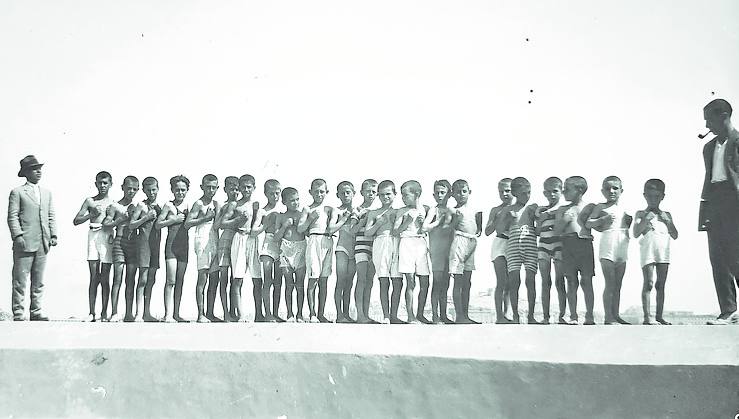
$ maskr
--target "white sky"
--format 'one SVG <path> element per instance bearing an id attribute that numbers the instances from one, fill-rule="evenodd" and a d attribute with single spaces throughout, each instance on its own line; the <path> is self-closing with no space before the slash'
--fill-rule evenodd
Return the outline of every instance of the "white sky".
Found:
<path id="1" fill-rule="evenodd" d="M 343 1 L 220 2 L 6 1 L 0 7 L 0 159 L 5 174 L 0 179 L 0 190 L 8 191 L 24 181 L 16 177 L 19 160 L 30 152 L 46 163 L 42 185 L 53 191 L 59 222 L 60 246 L 51 253 L 46 272 L 46 304 L 51 315 L 84 315 L 87 311 L 86 229 L 71 222 L 84 197 L 94 194 L 93 179 L 97 170 L 110 170 L 114 177 L 113 197 L 120 198 L 120 180 L 128 174 L 157 176 L 163 187 L 159 200 L 172 199 L 166 184 L 170 176 L 184 172 L 194 183 L 189 199 L 197 198 L 199 179 L 209 171 L 223 177 L 251 172 L 260 184 L 270 175 L 300 190 L 307 205 L 309 181 L 316 176 L 328 179 L 333 204 L 336 183 L 346 178 L 358 184 L 366 177 L 402 181 L 415 177 L 423 183 L 427 204 L 434 178 L 469 178 L 475 204 L 486 213 L 497 202 L 496 183 L 500 177 L 526 176 L 533 182 L 533 201 L 544 202 L 540 185 L 547 176 L 584 175 L 591 184 L 585 200 L 600 201 L 600 180 L 613 173 L 624 179 L 623 202 L 632 212 L 645 206 L 640 190 L 646 178 L 661 177 L 668 186 L 663 208 L 672 212 L 682 236 L 673 245 L 673 260 L 667 286 L 667 308 L 715 312 L 717 307 L 704 235 L 695 231 L 703 167 L 697 133 L 704 132 L 701 108 L 714 97 L 724 97 L 739 108 L 739 25 L 739 3 L 732 1 L 525 2 Z M 622 308 L 640 304 L 641 275 L 637 242 L 633 240 L 622 293 Z M 487 238 L 479 242 L 474 287 L 479 291 L 494 285 Z M 9 232 L 0 228 L 0 242 L 7 243 L 0 259 L 9 279 L 0 289 L 0 307 L 9 310 L 11 257 Z M 195 266 L 189 266 L 182 309 L 194 313 Z M 162 268 L 155 290 L 154 312 L 161 312 Z M 596 269 L 596 310 L 601 311 L 602 274 Z"/>

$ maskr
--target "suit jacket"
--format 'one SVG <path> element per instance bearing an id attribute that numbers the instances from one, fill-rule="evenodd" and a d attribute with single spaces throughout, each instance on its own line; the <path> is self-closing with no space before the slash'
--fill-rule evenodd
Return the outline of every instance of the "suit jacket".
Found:
<path id="1" fill-rule="evenodd" d="M 12 240 L 21 235 L 24 237 L 25 247 L 17 250 L 28 252 L 35 252 L 42 248 L 48 252 L 50 239 L 57 236 L 57 231 L 54 211 L 51 194 L 48 190 L 40 187 L 40 206 L 33 195 L 32 186 L 24 185 L 13 189 L 10 193 L 7 220 Z"/>
<path id="2" fill-rule="evenodd" d="M 705 144 L 703 150 L 703 154 L 705 169 L 705 174 L 701 197 L 699 212 L 699 231 L 706 231 L 709 221 L 707 205 L 710 205 L 708 194 L 711 182 L 713 163 L 713 156 L 716 145 L 716 140 L 715 138 Z M 724 158 L 724 163 L 728 180 L 732 185 L 738 199 L 739 199 L 739 132 L 733 128 L 728 134 Z"/>

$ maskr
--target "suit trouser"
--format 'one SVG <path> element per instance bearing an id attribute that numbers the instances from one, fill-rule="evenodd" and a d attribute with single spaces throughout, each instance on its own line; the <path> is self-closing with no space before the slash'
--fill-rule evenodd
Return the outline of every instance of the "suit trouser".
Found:
<path id="1" fill-rule="evenodd" d="M 43 280 L 43 274 L 45 266 L 47 253 L 43 247 L 35 252 L 13 251 L 13 263 L 12 280 L 13 284 L 12 297 L 12 307 L 14 318 L 23 318 L 24 312 L 25 289 L 30 278 L 30 313 L 31 317 L 41 314 L 41 303 L 44 285 Z"/>
<path id="2" fill-rule="evenodd" d="M 728 181 L 711 185 L 707 202 L 707 214 L 710 221 L 708 236 L 709 255 L 712 267 L 715 288 L 721 312 L 720 317 L 724 318 L 737 310 L 737 286 L 739 286 L 739 200 L 735 189 Z"/>

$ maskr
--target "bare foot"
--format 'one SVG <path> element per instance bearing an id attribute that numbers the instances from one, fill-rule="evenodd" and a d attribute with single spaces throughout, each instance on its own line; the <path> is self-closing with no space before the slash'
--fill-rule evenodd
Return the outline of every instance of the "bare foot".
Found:
<path id="1" fill-rule="evenodd" d="M 445 316 L 444 317 L 440 317 L 441 322 L 444 324 L 454 324 L 454 321 Z"/>
<path id="2" fill-rule="evenodd" d="M 178 315 L 174 315 L 173 317 L 176 322 L 181 323 L 189 323 L 190 321 L 186 319 L 185 319 Z"/>
<path id="3" fill-rule="evenodd" d="M 543 325 L 549 325 L 550 323 L 550 319 L 548 318 L 544 318 L 542 322 L 540 323 Z"/>
<path id="4" fill-rule="evenodd" d="M 350 321 L 346 316 L 341 315 L 337 315 L 336 321 L 334 322 L 339 323 L 351 323 L 351 319 Z"/>
<path id="5" fill-rule="evenodd" d="M 96 319 L 94 314 L 90 314 L 83 320 L 86 322 L 95 322 Z"/>
<path id="6" fill-rule="evenodd" d="M 417 320 L 421 323 L 426 324 L 431 324 L 432 322 L 427 319 L 423 316 L 417 316 Z"/>
<path id="7" fill-rule="evenodd" d="M 542 324 L 533 317 L 534 316 L 529 316 L 527 320 L 527 324 L 538 325 Z"/>
<path id="8" fill-rule="evenodd" d="M 393 324 L 408 324 L 408 322 L 402 320 L 396 317 L 394 318 L 390 318 L 390 323 Z"/>
<path id="9" fill-rule="evenodd" d="M 332 322 L 325 317 L 325 316 L 320 315 L 316 317 L 320 323 L 330 323 Z"/>
<path id="10" fill-rule="evenodd" d="M 165 317 L 163 320 L 163 322 L 168 323 L 175 323 L 177 322 L 174 318 L 170 317 Z"/>
<path id="11" fill-rule="evenodd" d="M 143 321 L 146 322 L 159 322 L 160 320 L 154 317 L 149 314 L 150 315 L 144 315 L 143 317 Z"/>
<path id="12" fill-rule="evenodd" d="M 673 324 L 667 321 L 662 318 L 657 318 L 656 321 L 661 325 L 671 325 Z"/>
<path id="13" fill-rule="evenodd" d="M 109 321 L 112 322 L 119 322 L 121 321 L 120 317 L 117 313 L 113 313 L 110 318 Z"/>
<path id="14" fill-rule="evenodd" d="M 513 324 L 513 321 L 505 317 L 501 317 L 503 318 L 498 318 L 495 323 L 498 324 Z"/>
<path id="15" fill-rule="evenodd" d="M 287 321 L 283 319 L 276 315 L 273 315 L 273 319 L 274 318 L 276 322 L 281 323 L 282 323 Z"/>
<path id="16" fill-rule="evenodd" d="M 132 321 L 138 323 L 140 323 L 144 321 L 142 317 L 137 316 L 135 317 L 134 317 Z"/>
<path id="17" fill-rule="evenodd" d="M 197 319 L 197 323 L 210 323 L 210 321 L 207 317 L 203 315 L 199 315 Z"/>
<path id="18" fill-rule="evenodd" d="M 644 319 L 642 323 L 644 325 L 655 325 L 656 323 L 651 322 L 649 319 Z"/>
<path id="19" fill-rule="evenodd" d="M 630 325 L 631 323 L 627 321 L 620 317 L 617 317 L 616 320 L 619 324 L 626 325 Z"/>

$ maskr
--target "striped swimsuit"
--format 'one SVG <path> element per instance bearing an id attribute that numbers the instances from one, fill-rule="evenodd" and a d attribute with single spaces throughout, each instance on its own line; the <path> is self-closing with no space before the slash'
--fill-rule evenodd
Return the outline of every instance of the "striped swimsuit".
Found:
<path id="1" fill-rule="evenodd" d="M 535 231 L 533 227 L 528 225 L 519 225 L 517 221 L 510 227 L 508 235 L 508 245 L 506 249 L 506 259 L 509 272 L 519 272 L 522 264 L 526 270 L 536 272 L 538 267 L 537 240 Z M 520 210 L 519 217 L 523 211 L 526 211 L 526 206 Z"/>
<path id="2" fill-rule="evenodd" d="M 554 235 L 554 217 L 552 211 L 553 210 L 559 207 L 559 205 L 555 205 L 555 206 L 546 211 L 550 213 L 550 217 L 544 220 L 541 224 L 541 232 L 539 237 L 538 254 L 538 259 L 543 260 L 561 260 L 562 256 L 561 252 L 562 248 L 561 238 Z"/>
<path id="3" fill-rule="evenodd" d="M 363 262 L 372 262 L 372 252 L 373 238 L 365 236 L 365 227 L 361 227 L 358 231 L 355 237 L 355 242 L 354 246 L 355 256 L 356 263 Z M 368 212 L 365 212 L 360 218 L 360 223 L 362 220 L 366 220 Z"/>

